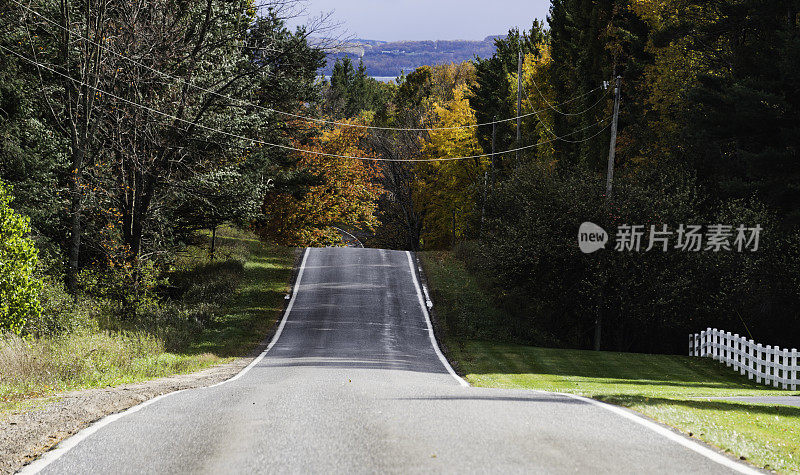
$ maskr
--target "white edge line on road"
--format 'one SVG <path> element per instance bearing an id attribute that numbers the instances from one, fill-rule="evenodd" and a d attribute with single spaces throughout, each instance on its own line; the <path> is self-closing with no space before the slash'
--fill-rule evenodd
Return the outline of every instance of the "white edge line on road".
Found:
<path id="1" fill-rule="evenodd" d="M 421 282 L 421 286 L 423 291 L 426 305 L 429 310 L 433 308 L 433 303 L 430 297 L 429 291 L 425 282 Z M 421 275 L 423 271 L 421 265 L 417 266 Z"/>
<path id="2" fill-rule="evenodd" d="M 273 337 L 268 345 L 262 353 L 257 357 L 246 367 L 236 375 L 229 379 L 201 389 L 207 389 L 219 386 L 237 380 L 245 374 L 262 360 L 278 340 L 284 328 L 290 313 L 294 305 L 306 264 L 310 249 L 306 248 L 292 293 L 291 298 L 280 323 Z"/>
<path id="3" fill-rule="evenodd" d="M 344 230 L 334 226 L 332 228 L 346 234 L 352 238 L 359 244 L 360 248 L 364 248 L 364 246 L 359 239 L 352 234 Z"/>
<path id="4" fill-rule="evenodd" d="M 417 279 L 415 267 L 413 261 L 412 255 L 410 251 L 406 251 L 407 256 L 412 277 L 415 287 L 420 307 L 425 317 L 431 343 L 438 357 L 450 375 L 458 381 L 461 386 L 469 387 L 469 384 L 455 372 L 441 351 L 436 340 L 427 306 L 426 306 L 418 279 Z"/>
<path id="5" fill-rule="evenodd" d="M 38 473 L 54 462 L 84 440 L 102 428 L 128 415 L 136 412 L 166 397 L 182 392 L 187 390 L 180 390 L 171 393 L 163 394 L 132 407 L 122 412 L 107 416 L 90 425 L 73 436 L 59 443 L 57 447 L 45 453 L 38 459 L 19 470 L 18 474 L 34 474 Z"/>
<path id="6" fill-rule="evenodd" d="M 87 438 L 102 428 L 126 416 L 134 413 L 162 399 L 189 390 L 185 389 L 160 395 L 130 408 L 122 412 L 109 415 L 99 420 L 58 444 L 55 448 L 45 453 L 38 459 L 20 469 L 19 474 L 35 474 L 40 472 Z M 265 350 L 261 353 L 246 367 L 229 379 L 213 385 L 197 389 L 207 389 L 219 386 L 239 379 L 262 360 L 279 339 L 295 301 L 310 250 L 306 248 L 298 274 L 293 289 L 291 299 L 284 313 L 281 321 L 273 337 Z"/>
<path id="7" fill-rule="evenodd" d="M 579 400 L 596 406 L 616 414 L 650 430 L 712 461 L 743 474 L 760 474 L 761 472 L 702 445 L 684 436 L 621 407 L 606 403 L 593 399 L 573 394 L 534 390 L 534 392 L 559 395 Z M 431 342 L 438 356 L 450 374 L 464 386 L 470 386 L 465 380 L 457 375 L 441 352 L 436 341 L 429 315 L 420 288 L 414 268 L 411 252 L 407 251 L 410 268 L 418 296 L 419 302 L 425 316 Z"/>
<path id="8" fill-rule="evenodd" d="M 748 474 L 757 474 L 764 473 L 730 458 L 698 443 L 681 434 L 674 432 L 668 428 L 658 424 L 621 407 L 578 395 L 565 393 L 542 391 L 535 391 L 541 393 L 556 394 L 585 402 L 604 409 L 646 428 L 710 460 L 726 467 L 739 473 Z"/>

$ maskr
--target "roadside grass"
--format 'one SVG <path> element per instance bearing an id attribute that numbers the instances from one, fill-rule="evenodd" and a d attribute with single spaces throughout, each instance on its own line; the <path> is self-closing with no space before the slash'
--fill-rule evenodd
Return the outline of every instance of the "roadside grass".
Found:
<path id="1" fill-rule="evenodd" d="M 243 266 L 243 278 L 238 287 L 226 303 L 224 312 L 219 312 L 203 330 L 202 335 L 189 346 L 189 352 L 195 354 L 211 353 L 223 357 L 244 356 L 259 344 L 276 322 L 283 308 L 285 295 L 289 292 L 289 285 L 294 263 L 294 249 L 263 243 L 249 236 L 226 237 L 217 235 L 222 248 L 229 241 L 247 242 L 249 246 L 249 255 Z"/>
<path id="2" fill-rule="evenodd" d="M 578 394 L 629 408 L 762 467 L 781 472 L 800 472 L 800 407 L 782 406 L 713 400 L 709 397 L 796 395 L 796 392 L 777 390 L 753 383 L 724 365 L 709 359 L 670 355 L 652 355 L 543 348 L 513 344 L 463 329 L 480 328 L 481 324 L 462 322 L 488 315 L 492 321 L 502 317 L 502 312 L 492 305 L 490 296 L 458 260 L 449 253 L 421 253 L 421 259 L 430 285 L 438 321 L 444 332 L 449 355 L 467 381 L 476 386 L 516 389 L 531 389 Z M 453 321 L 461 333 L 453 333 Z"/>
<path id="3" fill-rule="evenodd" d="M 150 320 L 121 324 L 113 322 L 104 309 L 104 302 L 84 301 L 79 303 L 81 313 L 88 314 L 92 324 L 58 336 L 30 339 L 15 337 L 0 337 L 0 413 L 27 409 L 35 406 L 34 398 L 48 397 L 63 391 L 112 386 L 201 370 L 249 354 L 264 338 L 279 316 L 290 281 L 294 260 L 293 250 L 259 242 L 248 233 L 225 228 L 218 235 L 217 261 L 210 261 L 206 247 L 193 246 L 180 256 L 170 277 L 176 295 L 156 304 Z"/>

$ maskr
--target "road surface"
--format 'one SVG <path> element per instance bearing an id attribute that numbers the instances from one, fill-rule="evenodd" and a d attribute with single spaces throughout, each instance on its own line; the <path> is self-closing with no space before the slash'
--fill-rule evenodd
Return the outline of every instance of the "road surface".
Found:
<path id="1" fill-rule="evenodd" d="M 637 422 L 585 400 L 549 393 L 464 387 L 444 363 L 433 345 L 409 253 L 370 249 L 309 249 L 284 324 L 268 353 L 237 379 L 217 386 L 171 394 L 109 423 L 103 422 L 62 444 L 62 448 L 32 467 L 45 473 L 198 473 L 313 472 L 317 473 L 412 472 L 683 473 L 728 473 L 745 466 L 695 445 L 667 430 L 672 439 Z"/>

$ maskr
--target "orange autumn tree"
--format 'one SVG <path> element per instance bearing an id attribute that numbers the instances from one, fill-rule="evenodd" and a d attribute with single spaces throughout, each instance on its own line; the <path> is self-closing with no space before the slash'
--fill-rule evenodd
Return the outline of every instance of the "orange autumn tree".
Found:
<path id="1" fill-rule="evenodd" d="M 301 152 L 301 157 L 297 164 L 298 171 L 310 174 L 315 180 L 300 196 L 287 192 L 268 193 L 264 206 L 264 221 L 258 231 L 261 236 L 289 246 L 316 246 L 341 244 L 341 235 L 333 226 L 368 231 L 373 231 L 379 222 L 376 216 L 377 201 L 383 190 L 378 183 L 379 170 L 373 162 L 349 158 L 341 158 Z M 323 132 L 308 145 L 296 147 L 314 151 L 343 156 L 365 157 L 370 155 L 360 147 L 366 135 L 365 129 L 341 126 Z"/>

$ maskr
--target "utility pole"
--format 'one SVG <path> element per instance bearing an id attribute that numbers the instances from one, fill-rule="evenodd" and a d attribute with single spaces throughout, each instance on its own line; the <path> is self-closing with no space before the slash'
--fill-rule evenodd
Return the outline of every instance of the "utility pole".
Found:
<path id="1" fill-rule="evenodd" d="M 611 127 L 611 131 L 606 188 L 606 196 L 605 194 L 606 203 L 610 203 L 612 198 L 613 184 L 613 177 L 615 161 L 615 154 L 618 124 L 621 90 L 621 76 L 615 77 L 615 89 L 613 115 Z M 601 306 L 598 310 L 597 318 L 595 323 L 594 346 L 594 351 L 600 351 L 601 347 L 603 307 Z"/>
<path id="2" fill-rule="evenodd" d="M 609 201 L 612 196 L 612 190 L 615 158 L 615 154 L 618 124 L 618 119 L 620 103 L 621 89 L 621 77 L 617 75 L 615 82 L 615 90 L 613 116 L 611 127 L 611 135 L 609 153 L 606 192 L 606 200 Z"/>
<path id="3" fill-rule="evenodd" d="M 483 237 L 483 233 L 485 218 L 485 207 L 487 199 L 488 181 L 489 172 L 487 170 L 484 175 L 483 197 L 481 211 L 481 216 L 479 233 L 479 237 Z"/>
<path id="4" fill-rule="evenodd" d="M 495 180 L 496 163 L 495 158 L 496 134 L 496 124 L 497 120 L 496 116 L 493 117 L 492 132 L 491 152 L 490 183 L 490 187 L 494 188 L 493 187 Z"/>
<path id="5" fill-rule="evenodd" d="M 521 41 L 518 44 L 518 86 L 517 109 L 517 148 L 521 148 L 521 123 L 522 87 L 522 46 Z M 519 158 L 519 151 L 518 149 L 515 155 L 516 166 L 519 166 L 520 161 Z"/>

